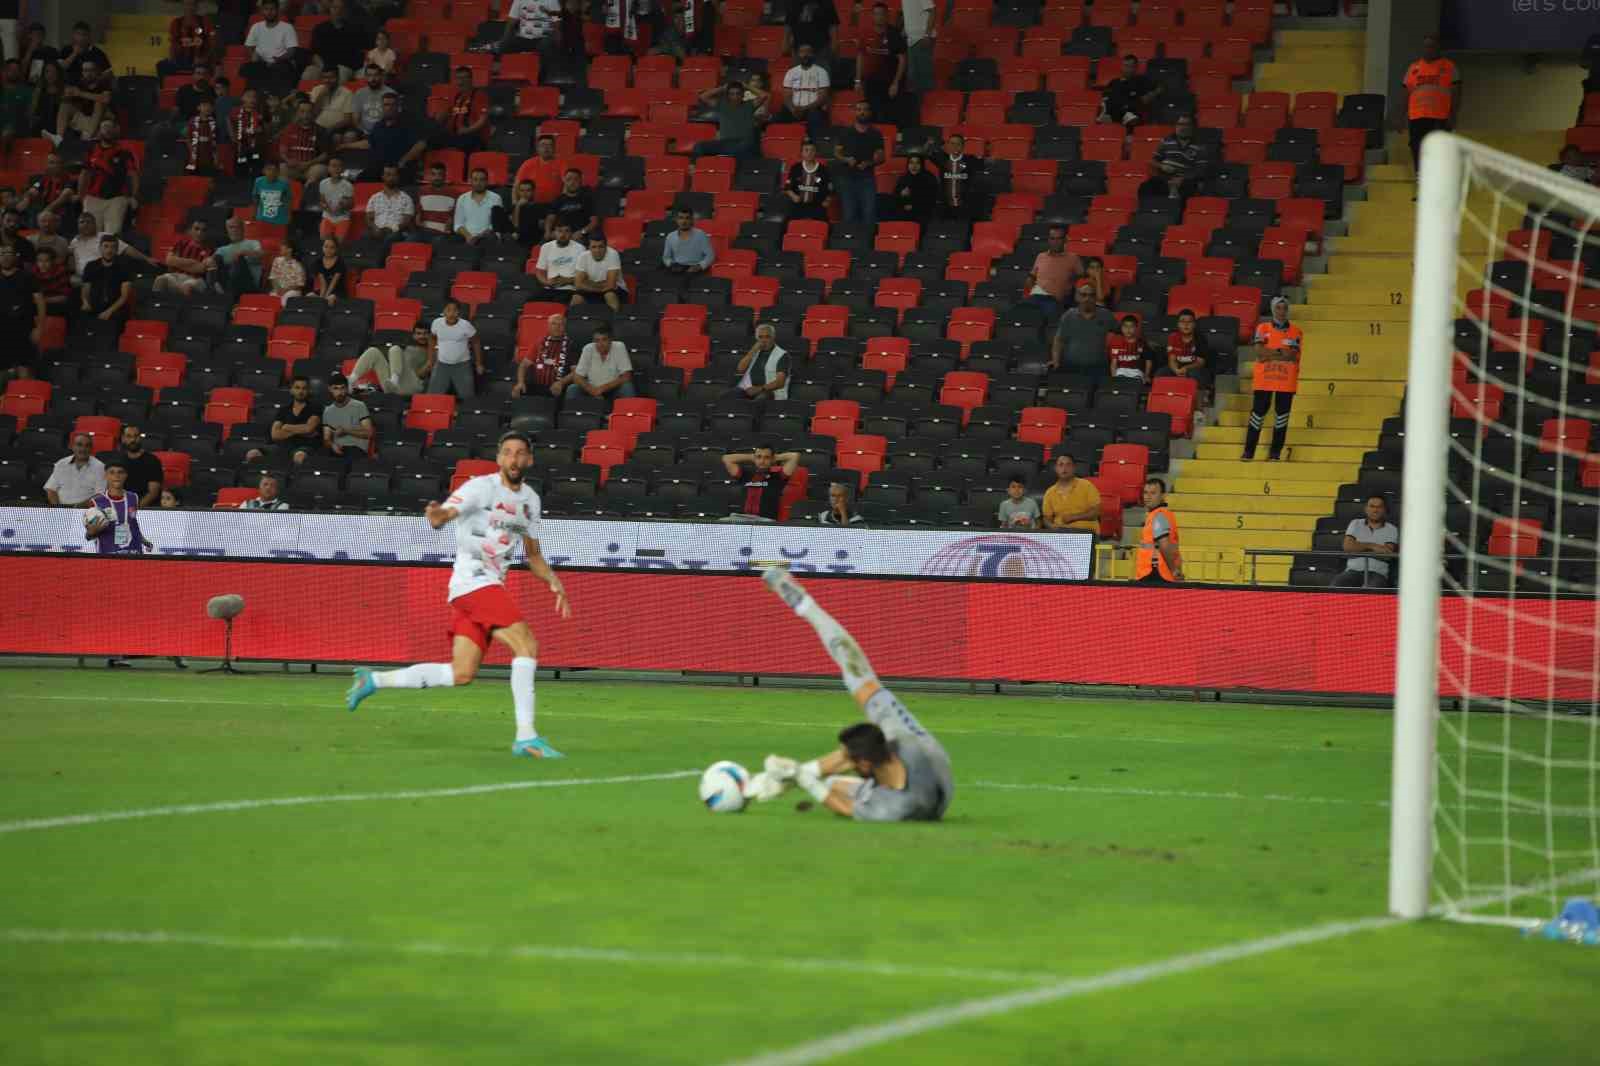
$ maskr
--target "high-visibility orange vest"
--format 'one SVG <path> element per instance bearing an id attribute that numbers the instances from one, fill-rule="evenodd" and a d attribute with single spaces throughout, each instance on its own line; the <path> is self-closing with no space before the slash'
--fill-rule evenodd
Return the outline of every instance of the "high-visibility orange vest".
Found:
<path id="1" fill-rule="evenodd" d="M 1157 548 L 1153 531 L 1155 517 L 1159 514 L 1166 516 L 1168 524 L 1168 536 L 1172 544 L 1176 546 L 1179 540 L 1178 528 L 1173 514 L 1166 505 L 1162 505 L 1147 512 L 1141 534 L 1140 544 L 1135 556 L 1134 579 L 1141 579 L 1147 576 L 1154 566 L 1163 578 L 1169 581 L 1177 580 L 1166 559 Z"/>
<path id="2" fill-rule="evenodd" d="M 1292 360 L 1259 360 L 1254 364 L 1253 387 L 1256 391 L 1297 392 L 1303 334 L 1299 327 L 1291 322 L 1280 328 L 1273 321 L 1269 320 L 1257 326 L 1253 342 L 1274 351 L 1288 350 L 1294 355 Z"/>
<path id="3" fill-rule="evenodd" d="M 1456 76 L 1456 67 L 1450 59 L 1442 58 L 1432 61 L 1418 59 L 1408 68 L 1404 83 L 1409 90 L 1408 118 L 1445 120 L 1450 117 Z"/>

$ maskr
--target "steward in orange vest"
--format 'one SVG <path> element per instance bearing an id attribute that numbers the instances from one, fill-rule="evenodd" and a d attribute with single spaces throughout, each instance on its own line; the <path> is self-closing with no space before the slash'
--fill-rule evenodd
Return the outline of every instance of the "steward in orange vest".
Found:
<path id="1" fill-rule="evenodd" d="M 1165 502 L 1165 482 L 1159 478 L 1150 478 L 1145 481 L 1142 492 L 1146 513 L 1139 546 L 1135 554 L 1134 580 L 1142 583 L 1157 584 L 1172 584 L 1183 580 L 1182 560 L 1178 548 L 1179 534 L 1175 519 Z"/>
<path id="2" fill-rule="evenodd" d="M 1272 461 L 1279 460 L 1286 439 L 1290 412 L 1297 387 L 1302 353 L 1303 333 L 1288 320 L 1289 301 L 1280 295 L 1271 301 L 1271 317 L 1257 325 L 1253 341 L 1255 363 L 1254 367 L 1252 408 L 1241 458 L 1246 462 L 1253 459 L 1265 417 L 1269 409 L 1273 409 L 1275 420 L 1268 458 Z"/>
<path id="3" fill-rule="evenodd" d="M 1433 131 L 1453 129 L 1459 102 L 1459 76 L 1455 63 L 1441 56 L 1437 37 L 1428 34 L 1422 40 L 1422 58 L 1411 64 L 1405 75 L 1403 83 L 1407 93 L 1407 115 L 1409 122 L 1409 138 L 1414 165 L 1420 171 L 1420 151 L 1423 139 Z"/>

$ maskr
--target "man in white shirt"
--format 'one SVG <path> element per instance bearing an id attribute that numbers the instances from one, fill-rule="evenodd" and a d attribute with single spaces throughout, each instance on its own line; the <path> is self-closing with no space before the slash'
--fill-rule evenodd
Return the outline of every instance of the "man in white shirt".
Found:
<path id="1" fill-rule="evenodd" d="M 505 16 L 507 20 L 505 34 L 495 49 L 501 53 L 510 53 L 551 50 L 557 41 L 556 26 L 561 13 L 561 0 L 513 0 Z"/>
<path id="2" fill-rule="evenodd" d="M 405 239 L 415 215 L 415 206 L 410 196 L 399 188 L 399 170 L 397 166 L 390 165 L 383 168 L 383 187 L 371 196 L 366 206 L 369 233 L 389 243 Z"/>
<path id="3" fill-rule="evenodd" d="M 1380 495 L 1371 495 L 1365 503 L 1365 517 L 1352 520 L 1344 536 L 1343 550 L 1353 556 L 1347 560 L 1346 569 L 1332 580 L 1335 588 L 1387 588 L 1390 580 L 1390 564 L 1384 560 L 1395 557 L 1398 551 L 1398 528 L 1388 521 L 1386 499 Z"/>
<path id="4" fill-rule="evenodd" d="M 831 81 L 827 66 L 815 62 L 815 50 L 811 44 L 800 44 L 796 54 L 797 64 L 787 71 L 782 82 L 784 91 L 783 108 L 775 118 L 779 121 L 805 122 L 809 138 L 818 138 L 829 125 L 829 108 Z"/>
<path id="5" fill-rule="evenodd" d="M 251 26 L 245 41 L 245 47 L 251 50 L 252 61 L 244 65 L 241 72 L 250 83 L 270 95 L 282 96 L 295 89 L 299 79 L 299 67 L 296 57 L 298 42 L 293 26 L 280 18 L 278 0 L 262 0 L 260 10 L 263 20 Z"/>
<path id="6" fill-rule="evenodd" d="M 454 233 L 470 244 L 477 244 L 482 238 L 494 236 L 493 221 L 494 210 L 503 206 L 503 201 L 497 193 L 488 189 L 488 177 L 486 169 L 478 167 L 473 169 L 470 176 L 471 189 L 458 198 L 455 205 L 453 225 Z"/>
<path id="7" fill-rule="evenodd" d="M 104 464 L 92 454 L 93 442 L 88 434 L 73 434 L 71 445 L 71 454 L 57 461 L 44 487 L 51 506 L 80 506 L 107 487 Z"/>
<path id="8" fill-rule="evenodd" d="M 769 323 L 761 323 L 756 330 L 756 342 L 737 364 L 735 371 L 740 377 L 732 396 L 759 404 L 774 400 L 780 401 L 787 400 L 789 395 L 790 360 L 787 352 L 776 344 L 775 327 Z"/>
<path id="9" fill-rule="evenodd" d="M 94 217 L 86 211 L 79 215 L 77 226 L 78 236 L 68 243 L 70 257 L 68 261 L 72 271 L 74 284 L 81 284 L 84 267 L 101 257 L 99 227 Z M 117 256 L 128 255 L 154 267 L 154 262 L 137 249 L 118 238 L 117 243 Z"/>
<path id="10" fill-rule="evenodd" d="M 457 397 L 465 399 L 475 396 L 475 374 L 484 374 L 485 368 L 481 344 L 474 326 L 460 316 L 460 303 L 453 298 L 446 301 L 443 315 L 435 319 L 430 328 L 430 356 L 422 371 L 428 380 L 427 393 L 442 394 L 453 390 Z"/>
<path id="11" fill-rule="evenodd" d="M 579 255 L 575 267 L 575 291 L 570 304 L 575 307 L 587 303 L 603 303 L 614 311 L 620 311 L 627 293 L 621 279 L 621 260 L 615 249 L 609 248 L 605 236 L 597 234 L 590 237 L 587 249 Z"/>
<path id="12" fill-rule="evenodd" d="M 558 221 L 555 227 L 555 237 L 541 246 L 535 267 L 535 275 L 544 288 L 541 299 L 568 299 L 574 293 L 578 259 L 585 251 L 584 247 L 571 238 L 571 226 L 565 221 Z"/>
<path id="13" fill-rule="evenodd" d="M 594 329 L 591 342 L 584 347 L 573 373 L 573 383 L 567 387 L 565 399 L 569 401 L 580 395 L 633 397 L 637 393 L 631 382 L 632 366 L 625 344 L 611 340 L 609 327 L 601 325 Z"/>

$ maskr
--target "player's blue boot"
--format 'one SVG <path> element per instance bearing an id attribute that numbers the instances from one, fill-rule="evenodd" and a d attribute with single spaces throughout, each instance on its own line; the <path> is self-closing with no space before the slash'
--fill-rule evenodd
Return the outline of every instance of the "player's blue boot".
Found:
<path id="1" fill-rule="evenodd" d="M 358 667 L 353 669 L 353 680 L 346 697 L 347 710 L 354 712 L 363 700 L 377 692 L 377 687 L 373 678 L 373 673 L 370 669 Z"/>
<path id="2" fill-rule="evenodd" d="M 541 736 L 528 740 L 515 741 L 511 749 L 514 756 L 548 759 L 557 759 L 565 757 L 555 749 Z"/>

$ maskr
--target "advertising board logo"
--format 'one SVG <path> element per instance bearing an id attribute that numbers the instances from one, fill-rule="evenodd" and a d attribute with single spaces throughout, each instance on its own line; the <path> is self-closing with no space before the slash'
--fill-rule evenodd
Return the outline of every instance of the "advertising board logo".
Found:
<path id="1" fill-rule="evenodd" d="M 928 559 L 920 571 L 924 576 L 1024 579 L 1084 580 L 1087 576 L 1087 566 L 1033 538 L 1018 535 L 990 534 L 963 539 L 943 548 Z"/>

